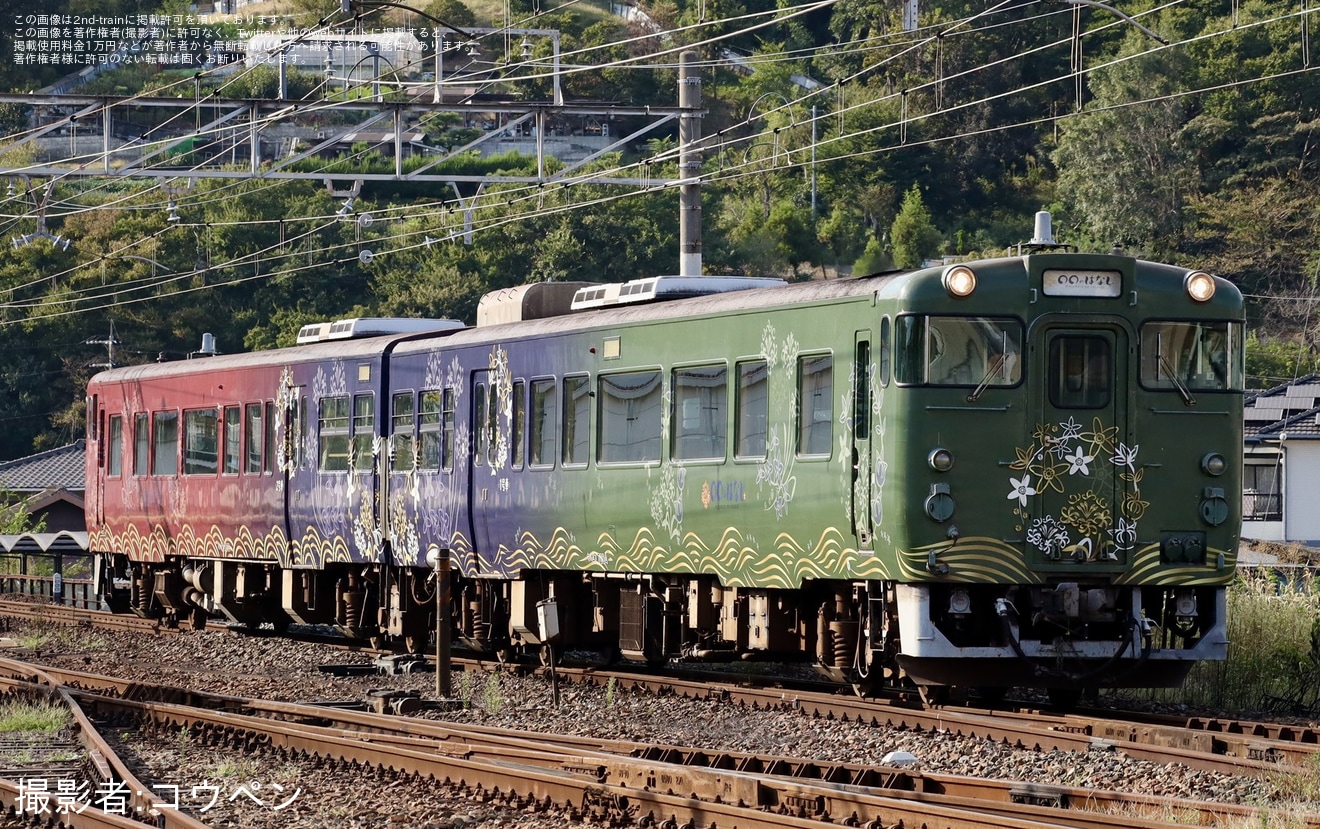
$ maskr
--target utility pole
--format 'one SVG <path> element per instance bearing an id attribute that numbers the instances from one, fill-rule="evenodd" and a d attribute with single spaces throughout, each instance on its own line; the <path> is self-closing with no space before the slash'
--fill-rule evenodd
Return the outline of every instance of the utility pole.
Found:
<path id="1" fill-rule="evenodd" d="M 115 337 L 114 330 L 114 323 L 111 319 L 109 336 L 105 338 L 95 338 L 84 341 L 85 345 L 104 345 L 107 349 L 107 360 L 103 363 L 91 363 L 88 367 L 97 368 L 113 369 L 118 366 L 114 359 L 114 347 L 121 342 Z"/>
<path id="2" fill-rule="evenodd" d="M 701 78 L 696 64 L 700 56 L 696 51 L 685 51 L 680 56 L 679 91 L 679 175 L 682 182 L 680 189 L 680 276 L 700 276 L 702 272 L 702 243 L 701 188 L 700 181 L 701 153 L 698 146 L 701 136 L 700 122 L 702 101 Z"/>

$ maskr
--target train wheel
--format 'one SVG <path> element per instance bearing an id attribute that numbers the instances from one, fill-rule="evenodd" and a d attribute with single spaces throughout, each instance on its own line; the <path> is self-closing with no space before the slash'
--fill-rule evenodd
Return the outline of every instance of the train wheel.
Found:
<path id="1" fill-rule="evenodd" d="M 876 689 L 876 684 L 874 680 L 868 678 L 851 681 L 851 686 L 854 692 L 858 697 L 867 698 L 874 696 Z"/>
<path id="2" fill-rule="evenodd" d="M 410 654 L 421 654 L 426 650 L 427 642 L 427 637 L 424 635 L 407 635 L 404 639 L 405 651 Z"/>
<path id="3" fill-rule="evenodd" d="M 192 608 L 188 614 L 188 623 L 189 629 L 196 631 L 204 630 L 207 622 L 208 614 L 201 608 Z"/>

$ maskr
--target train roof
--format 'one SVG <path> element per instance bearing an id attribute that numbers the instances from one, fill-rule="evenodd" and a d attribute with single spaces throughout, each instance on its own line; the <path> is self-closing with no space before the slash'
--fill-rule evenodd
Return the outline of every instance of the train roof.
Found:
<path id="1" fill-rule="evenodd" d="M 125 382 L 209 372 L 221 372 L 255 367 L 348 359 L 364 359 L 379 355 L 389 343 L 402 337 L 435 335 L 443 337 L 444 331 L 430 331 L 420 335 L 414 334 L 395 335 L 346 340 L 329 340 L 291 347 L 252 352 L 201 357 L 162 363 L 151 363 L 113 369 L 95 375 L 88 384 Z"/>

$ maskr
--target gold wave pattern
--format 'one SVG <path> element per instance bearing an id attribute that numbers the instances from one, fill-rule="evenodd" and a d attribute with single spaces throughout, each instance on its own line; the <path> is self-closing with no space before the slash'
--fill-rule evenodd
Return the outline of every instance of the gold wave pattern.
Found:
<path id="1" fill-rule="evenodd" d="M 1213 569 L 1204 565 L 1174 565 L 1161 563 L 1159 543 L 1154 543 L 1142 548 L 1133 555 L 1132 564 L 1127 572 L 1115 582 L 1119 584 L 1193 586 L 1225 585 L 1234 579 L 1236 564 L 1236 554 L 1212 547 L 1207 549 L 1207 560 L 1214 561 L 1222 554 L 1225 562 L 1223 570 Z"/>
<path id="2" fill-rule="evenodd" d="M 932 551 L 936 553 L 937 563 L 948 566 L 948 572 L 940 581 L 998 584 L 1035 584 L 1041 581 L 1040 577 L 1031 571 L 1021 550 L 996 538 L 986 537 L 964 537 L 953 544 L 941 542 L 898 552 L 898 560 L 901 580 L 922 581 L 931 579 L 931 575 L 926 566 Z"/>
<path id="3" fill-rule="evenodd" d="M 761 549 L 735 528 L 726 528 L 718 543 L 711 547 L 698 535 L 689 532 L 675 549 L 657 541 L 652 530 L 642 527 L 626 547 L 608 532 L 596 537 L 593 551 L 584 549 L 564 527 L 556 528 L 548 543 L 543 543 L 529 530 L 520 537 L 518 550 L 511 550 L 501 564 L 510 569 L 556 569 L 622 572 L 677 572 L 714 574 L 728 586 L 768 588 L 794 588 L 805 580 L 835 578 L 888 578 L 885 566 L 876 556 L 862 556 L 847 544 L 844 535 L 835 528 L 828 528 L 807 546 L 785 533 L 776 538 L 772 549 Z"/>
<path id="4" fill-rule="evenodd" d="M 346 538 L 339 536 L 324 539 L 315 525 L 309 525 L 304 531 L 302 537 L 294 539 L 288 562 L 281 561 L 282 565 L 288 567 L 320 567 L 329 563 L 349 563 L 353 561 Z"/>
<path id="5" fill-rule="evenodd" d="M 170 542 L 161 526 L 155 525 L 147 536 L 143 536 L 136 524 L 129 524 L 122 533 L 116 533 L 104 526 L 89 540 L 94 550 L 124 554 L 134 561 L 163 562 L 172 551 Z"/>

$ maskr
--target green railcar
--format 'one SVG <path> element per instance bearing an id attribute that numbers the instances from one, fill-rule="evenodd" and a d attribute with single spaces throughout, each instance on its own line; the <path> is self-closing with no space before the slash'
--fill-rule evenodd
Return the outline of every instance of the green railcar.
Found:
<path id="1" fill-rule="evenodd" d="M 901 683 L 938 697 L 953 687 L 1043 687 L 1067 696 L 1088 687 L 1175 685 L 1195 662 L 1226 657 L 1225 590 L 1233 578 L 1240 528 L 1243 302 L 1232 283 L 1203 273 L 1131 257 L 1062 251 L 1043 231 L 1016 256 L 857 278 L 799 283 L 714 277 L 660 277 L 623 284 L 524 287 L 485 300 L 478 326 L 384 336 L 105 373 L 89 384 L 89 404 L 106 424 L 89 437 L 89 531 L 112 569 L 132 580 L 138 612 L 218 612 L 240 622 L 303 620 L 423 648 L 437 621 L 426 568 L 444 551 L 456 583 L 442 618 L 459 643 L 488 650 L 595 647 L 642 660 L 764 658 L 811 660 L 823 674 L 862 689 Z M 224 439 L 224 458 L 192 447 L 192 434 Z M 147 430 L 183 421 L 186 435 Z M 157 461 L 179 450 L 184 468 Z"/>

